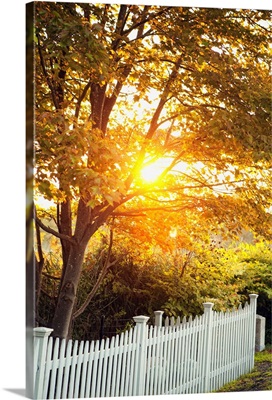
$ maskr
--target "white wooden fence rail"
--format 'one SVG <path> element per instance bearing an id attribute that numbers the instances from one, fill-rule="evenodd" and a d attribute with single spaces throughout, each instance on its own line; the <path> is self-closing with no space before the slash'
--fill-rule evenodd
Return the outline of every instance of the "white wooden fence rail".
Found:
<path id="1" fill-rule="evenodd" d="M 143 316 L 133 317 L 137 326 L 112 338 L 100 341 L 84 342 L 59 340 L 49 337 L 53 330 L 46 328 L 34 328 L 34 399 L 58 399 L 148 395 L 195 393 L 211 392 L 218 389 L 225 384 L 250 371 L 254 365 L 255 339 L 255 328 L 257 295 L 250 294 L 250 303 L 230 312 L 213 312 L 213 303 L 204 303 L 204 315 L 188 318 L 166 320 L 162 327 L 162 311 L 155 312 L 155 326 L 147 326 L 148 317 Z"/>

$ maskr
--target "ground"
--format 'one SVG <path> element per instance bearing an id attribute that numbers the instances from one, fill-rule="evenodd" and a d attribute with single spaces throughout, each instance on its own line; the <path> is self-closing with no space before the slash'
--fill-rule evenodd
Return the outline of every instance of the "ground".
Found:
<path id="1" fill-rule="evenodd" d="M 240 377 L 240 378 L 235 381 L 228 383 L 217 392 L 228 392 L 251 391 L 255 391 L 272 390 L 272 346 L 263 351 L 255 354 L 255 365 L 253 370 L 249 373 Z"/>

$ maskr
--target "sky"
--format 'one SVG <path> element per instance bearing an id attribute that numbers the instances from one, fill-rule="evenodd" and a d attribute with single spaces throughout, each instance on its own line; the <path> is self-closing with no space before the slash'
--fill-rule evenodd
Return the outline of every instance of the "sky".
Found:
<path id="1" fill-rule="evenodd" d="M 25 100 L 25 61 L 24 56 L 25 22 L 25 1 L 19 0 L 10 2 L 7 0 L 1 4 L 1 67 L 1 108 L 2 122 L 1 126 L 2 152 L 0 159 L 1 165 L 1 220 L 2 224 L 1 235 L 1 300 L 0 358 L 0 398 L 5 400 L 22 398 L 25 385 L 25 321 L 24 317 L 25 313 L 25 176 L 24 169 L 25 147 L 25 124 L 24 120 Z M 157 1 L 149 0 L 148 4 L 163 5 L 167 4 L 176 5 L 208 7 L 249 8 L 268 9 L 269 0 L 209 0 Z M 235 395 L 231 394 L 193 395 L 183 395 L 181 400 L 236 399 Z M 270 392 L 261 392 L 257 394 L 253 392 L 245 393 L 240 392 L 238 400 L 268 399 Z M 125 1 L 121 3 L 134 4 L 139 4 L 139 1 Z M 165 396 L 171 400 L 173 396 Z M 147 2 L 142 0 L 142 4 Z"/>

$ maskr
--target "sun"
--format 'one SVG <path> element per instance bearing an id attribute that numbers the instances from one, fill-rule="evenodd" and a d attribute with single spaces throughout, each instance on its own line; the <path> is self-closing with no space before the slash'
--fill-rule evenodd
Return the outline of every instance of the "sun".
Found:
<path id="1" fill-rule="evenodd" d="M 165 158 L 160 158 L 153 162 L 149 163 L 142 168 L 140 172 L 141 177 L 145 182 L 150 183 L 154 182 L 159 179 L 160 176 L 170 164 L 170 163 L 169 159 Z"/>
<path id="2" fill-rule="evenodd" d="M 170 166 L 173 161 L 173 157 L 162 157 L 153 162 L 148 163 L 141 169 L 140 174 L 141 178 L 144 182 L 148 183 L 152 183 L 157 181 L 165 170 Z M 175 171 L 184 172 L 186 171 L 188 167 L 188 163 L 183 162 L 179 162 L 175 167 Z M 171 172 L 174 173 L 174 171 Z"/>
<path id="3" fill-rule="evenodd" d="M 156 162 L 152 164 L 144 167 L 143 167 L 140 173 L 141 174 L 141 178 L 146 182 L 153 182 L 157 180 L 163 171 L 164 170 L 160 167 L 159 163 Z"/>

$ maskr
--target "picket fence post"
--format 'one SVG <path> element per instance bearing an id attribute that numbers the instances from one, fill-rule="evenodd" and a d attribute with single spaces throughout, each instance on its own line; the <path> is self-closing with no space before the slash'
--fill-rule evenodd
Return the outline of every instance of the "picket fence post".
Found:
<path id="1" fill-rule="evenodd" d="M 155 319 L 155 324 L 153 324 L 159 328 L 163 327 L 162 326 L 162 316 L 164 312 L 159 310 L 158 311 L 154 311 Z"/>
<path id="2" fill-rule="evenodd" d="M 257 305 L 257 301 L 258 295 L 256 294 L 249 294 L 250 300 L 250 307 L 252 308 L 251 327 L 252 333 L 251 346 L 250 350 L 252 353 L 251 362 L 250 364 L 250 368 L 251 370 L 254 366 L 255 348 L 256 328 L 256 319 Z"/>
<path id="3" fill-rule="evenodd" d="M 256 315 L 256 328 L 255 347 L 255 352 L 260 352 L 264 350 L 265 348 L 265 330 L 266 318 L 262 316 L 258 315 Z"/>
<path id="4" fill-rule="evenodd" d="M 208 302 L 204 303 L 203 302 L 204 310 L 204 316 L 206 329 L 205 340 L 204 348 L 207 350 L 205 350 L 204 375 L 204 393 L 207 393 L 209 391 L 210 383 L 210 377 L 211 353 L 212 331 L 213 313 L 212 308 L 214 304 L 215 303 Z"/>
<path id="5" fill-rule="evenodd" d="M 135 395 L 144 395 L 145 378 L 146 372 L 146 350 L 147 326 L 146 324 L 150 317 L 144 316 L 137 316 L 133 318 L 136 324 L 137 334 L 136 341 L 137 345 L 136 354 L 136 361 L 135 380 L 134 385 Z"/>
<path id="6" fill-rule="evenodd" d="M 42 397 L 44 378 L 45 363 L 46 357 L 47 346 L 49 335 L 52 333 L 53 329 L 42 327 L 37 327 L 33 329 L 34 335 L 34 399 L 41 399 Z"/>

